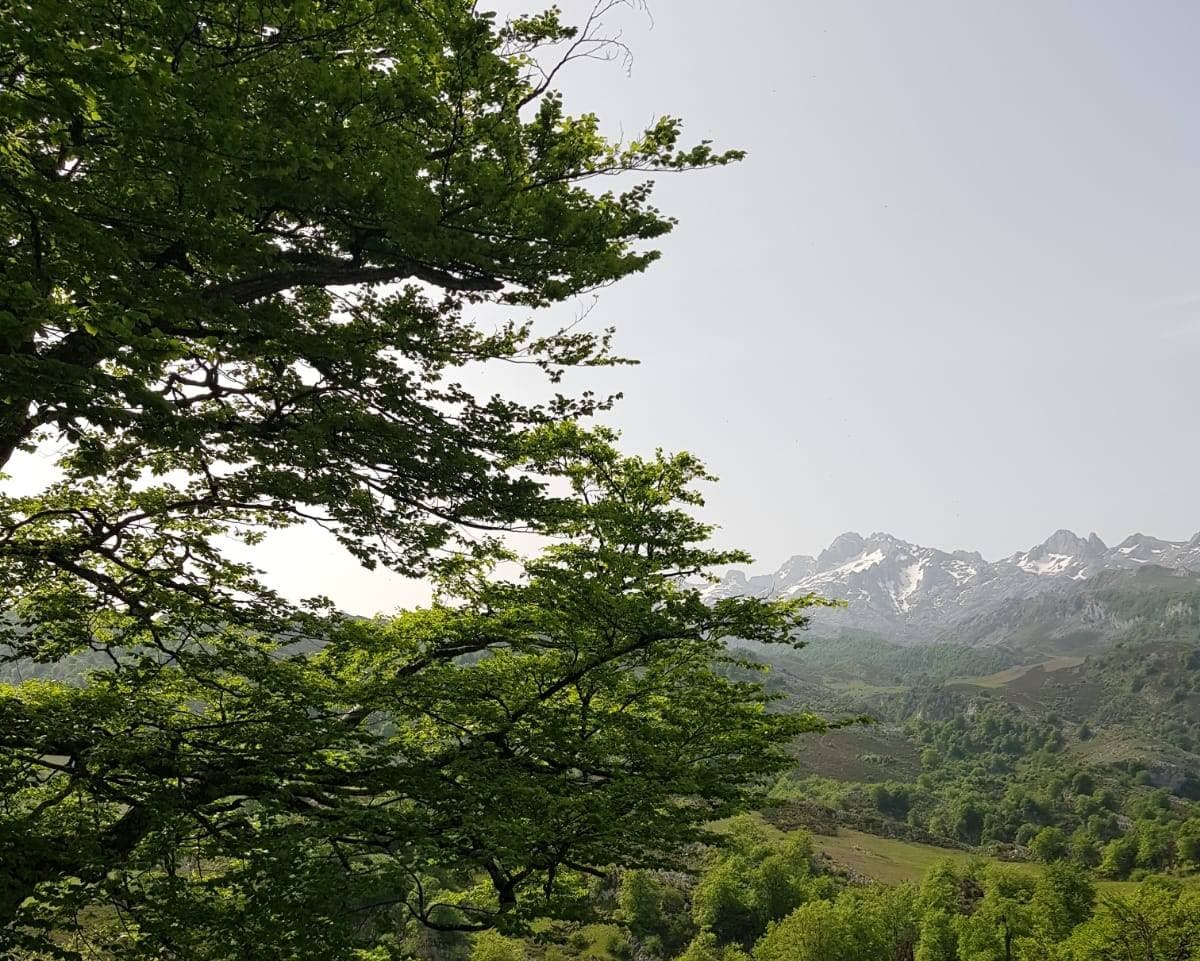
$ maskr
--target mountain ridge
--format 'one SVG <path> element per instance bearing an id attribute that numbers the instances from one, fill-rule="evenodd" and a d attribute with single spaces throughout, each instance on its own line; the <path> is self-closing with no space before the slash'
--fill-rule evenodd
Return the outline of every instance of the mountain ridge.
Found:
<path id="1" fill-rule="evenodd" d="M 815 624 L 870 631 L 901 641 L 935 640 L 957 625 L 976 620 L 1005 604 L 1067 589 L 1107 571 L 1129 571 L 1151 566 L 1172 570 L 1200 572 L 1200 532 L 1185 541 L 1168 541 L 1136 532 L 1111 548 L 1093 532 L 1085 538 L 1061 528 L 1041 543 L 997 561 L 986 561 L 979 552 L 949 551 L 917 545 L 885 532 L 842 534 L 817 556 L 793 555 L 772 574 L 750 576 L 740 570 L 731 570 L 707 591 L 711 598 L 750 594 L 766 597 L 792 597 L 813 594 L 847 601 L 846 608 L 816 612 Z"/>

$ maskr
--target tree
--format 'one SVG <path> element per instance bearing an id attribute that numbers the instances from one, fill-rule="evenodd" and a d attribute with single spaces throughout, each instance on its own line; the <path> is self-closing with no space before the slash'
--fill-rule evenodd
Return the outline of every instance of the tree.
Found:
<path id="1" fill-rule="evenodd" d="M 1103 852 L 1099 869 L 1100 874 L 1106 877 L 1116 879 L 1125 879 L 1136 865 L 1139 844 L 1136 837 L 1128 836 L 1116 838 L 1106 845 Z"/>
<path id="2" fill-rule="evenodd" d="M 232 905 L 245 916 L 236 937 L 264 935 L 247 893 L 275 871 L 295 870 L 296 928 L 274 950 L 309 950 L 344 911 L 361 911 L 369 884 L 352 870 L 368 837 L 391 859 L 401 854 L 347 797 L 404 797 L 419 825 L 411 849 L 455 889 L 482 872 L 505 907 L 520 885 L 477 834 L 499 826 L 453 827 L 430 853 L 435 807 L 450 795 L 449 731 L 423 713 L 438 708 L 437 685 L 466 670 L 457 659 L 515 644 L 512 664 L 560 666 L 551 702 L 569 690 L 559 651 L 537 650 L 514 610 L 486 621 L 456 556 L 500 556 L 488 532 L 519 528 L 566 536 L 576 506 L 546 494 L 548 459 L 527 456 L 528 431 L 605 406 L 592 395 L 525 404 L 501 397 L 479 400 L 456 382 L 463 367 L 491 361 L 531 364 L 556 382 L 564 366 L 614 363 L 605 336 L 565 331 L 542 336 L 495 313 L 563 301 L 647 267 L 671 221 L 653 207 L 647 182 L 599 193 L 600 177 L 708 167 L 737 157 L 679 145 L 679 121 L 666 117 L 622 146 L 605 141 L 593 116 L 570 117 L 553 85 L 562 63 L 613 49 L 597 17 L 578 32 L 550 13 L 500 24 L 465 0 L 283 3 L 84 0 L 7 6 L 0 16 L 2 146 L 0 336 L 0 469 L 21 465 L 16 452 L 53 444 L 62 478 L 34 496 L 0 495 L 0 642 L 25 661 L 107 668 L 84 685 L 29 684 L 0 696 L 0 922 L 8 938 L 42 944 L 39 922 L 104 899 L 116 914 L 93 913 L 92 924 L 123 926 L 136 911 L 142 938 L 165 938 L 186 906 L 198 932 Z M 412 575 L 441 572 L 454 601 L 389 624 L 357 624 L 322 606 L 290 606 L 220 547 L 224 537 L 255 543 L 267 530 L 315 519 L 362 561 Z M 508 737 L 491 717 L 473 717 L 461 753 L 473 763 Z M 552 772 L 497 755 L 508 796 Z M 644 644 L 580 668 L 602 673 L 666 641 L 636 629 Z M 220 896 L 193 883 L 201 867 L 229 884 Z M 528 877 L 555 873 L 542 849 Z M 489 656 L 479 678 L 511 661 Z M 396 744 L 428 728 L 429 743 Z M 672 778 L 667 762 L 641 776 Z M 394 688 L 365 680 L 370 665 Z M 742 704 L 740 689 L 712 695 Z M 523 722 L 547 705 L 531 700 Z M 328 832 L 347 828 L 351 847 Z"/>
<path id="3" fill-rule="evenodd" d="M 687 907 L 684 893 L 675 885 L 649 872 L 635 870 L 623 873 L 618 888 L 618 903 L 622 916 L 632 934 L 640 940 L 643 948 L 650 947 L 654 949 L 651 953 L 667 957 L 677 956 L 695 933 Z"/>
<path id="4" fill-rule="evenodd" d="M 654 934 L 661 915 L 662 884 L 647 872 L 636 870 L 623 873 L 618 888 L 618 902 L 623 918 L 634 935 L 643 938 Z"/>
<path id="5" fill-rule="evenodd" d="M 1169 825 L 1153 821 L 1141 821 L 1137 827 L 1137 849 L 1136 862 L 1138 866 L 1154 871 L 1165 870 L 1173 864 L 1176 852 L 1176 829 Z"/>
<path id="6" fill-rule="evenodd" d="M 791 644 L 809 603 L 736 598 L 708 604 L 692 577 L 738 556 L 703 546 L 710 529 L 689 515 L 704 470 L 690 455 L 622 458 L 604 437 L 563 425 L 527 438 L 529 463 L 569 478 L 576 496 L 547 529 L 555 541 L 513 581 L 468 558 L 443 574 L 443 600 L 385 621 L 344 621 L 315 652 L 271 659 L 253 687 L 238 677 L 163 672 L 156 687 L 140 674 L 132 692 L 122 671 L 94 677 L 88 686 L 30 685 L 7 692 L 0 703 L 5 718 L 38 718 L 45 732 L 35 760 L 5 771 L 6 840 L 43 859 L 43 838 L 56 837 L 66 864 L 102 864 L 107 873 L 79 872 L 71 885 L 38 885 L 16 917 L 21 934 L 72 931 L 80 904 L 110 908 L 120 937 L 151 952 L 220 945 L 214 956 L 331 957 L 359 942 L 365 917 L 386 928 L 399 915 L 442 930 L 519 929 L 531 916 L 574 911 L 585 895 L 584 876 L 605 876 L 608 866 L 680 867 L 683 848 L 709 838 L 705 825 L 752 802 L 764 778 L 789 764 L 784 744 L 798 733 L 820 727 L 814 718 L 766 711 L 769 699 L 758 686 L 719 674 L 727 637 Z M 172 777 L 171 801 L 129 809 L 148 819 L 140 841 L 119 864 L 92 851 L 73 824 L 52 820 L 53 802 L 65 796 L 88 817 L 122 831 L 130 814 L 111 811 L 101 791 L 76 782 L 57 760 L 97 726 L 110 737 L 136 721 L 159 749 L 154 770 L 134 766 L 112 748 L 124 791 L 143 791 L 138 778 Z M 204 682 L 221 684 L 222 698 L 207 693 Z M 13 826 L 37 829 L 18 842 Z"/>
<path id="7" fill-rule="evenodd" d="M 964 881 L 955 862 L 947 858 L 933 862 L 922 879 L 918 897 L 918 904 L 922 914 L 934 909 L 953 910 L 964 909 L 962 894 Z"/>
<path id="8" fill-rule="evenodd" d="M 921 913 L 920 917 L 916 949 L 914 955 L 914 961 L 958 961 L 958 940 L 954 915 L 944 909 L 938 908 L 928 908 Z"/>
<path id="9" fill-rule="evenodd" d="M 772 925 L 753 948 L 754 961 L 816 961 L 835 958 L 839 961 L 911 961 L 917 937 L 916 890 L 909 884 L 893 887 L 874 887 L 844 890 L 833 901 L 828 898 L 809 901 L 797 908 L 781 921 Z"/>
<path id="10" fill-rule="evenodd" d="M 1176 843 L 1176 859 L 1193 869 L 1200 868 L 1200 817 L 1193 817 L 1179 825 Z"/>
<path id="11" fill-rule="evenodd" d="M 774 851 L 758 862 L 754 877 L 759 918 L 763 926 L 783 918 L 814 894 L 813 873 L 813 853 L 812 838 L 804 831 L 793 831 Z"/>
<path id="12" fill-rule="evenodd" d="M 712 931 L 703 931 L 694 938 L 683 953 L 678 957 L 677 961 L 748 961 L 748 956 L 739 946 L 730 944 L 720 945 L 716 936 Z"/>
<path id="13" fill-rule="evenodd" d="M 0 499 L 0 606 L 16 619 L 2 626 L 20 653 L 45 661 L 92 647 L 159 645 L 234 623 L 268 632 L 295 628 L 297 615 L 212 544 L 218 534 L 254 540 L 264 530 L 315 518 L 364 562 L 422 575 L 439 546 L 462 546 L 464 531 L 535 524 L 548 505 L 536 480 L 513 467 L 513 442 L 527 426 L 595 410 L 604 403 L 590 395 L 529 406 L 499 397 L 479 401 L 453 379 L 465 365 L 499 360 L 540 366 L 555 380 L 564 366 L 612 363 L 605 336 L 566 331 L 542 337 L 500 318 L 486 331 L 463 315 L 483 304 L 523 308 L 561 301 L 646 268 L 658 254 L 645 246 L 672 226 L 651 204 L 648 183 L 601 195 L 590 188 L 602 176 L 709 167 L 735 158 L 704 146 L 678 149 L 679 121 L 666 117 L 624 146 L 605 141 L 593 116 L 568 116 L 544 60 L 565 43 L 564 61 L 607 49 L 596 19 L 580 33 L 550 13 L 499 24 L 466 0 L 441 0 L 432 7 L 372 0 L 289 3 L 82 2 L 7 7 L 0 21 L 6 76 L 0 98 L 4 126 L 0 313 L 0 470 L 17 451 L 53 441 L 62 451 L 63 480 L 38 496 Z"/>
<path id="14" fill-rule="evenodd" d="M 845 917 L 853 934 L 855 957 L 868 961 L 913 961 L 919 936 L 918 891 L 911 883 L 892 886 L 877 885 L 859 889 L 851 888 L 839 894 L 836 903 L 837 910 Z"/>
<path id="15" fill-rule="evenodd" d="M 484 931 L 475 936 L 472 945 L 470 955 L 470 961 L 525 961 L 527 955 L 523 944 L 518 940 L 504 936 L 494 931 Z"/>
<path id="16" fill-rule="evenodd" d="M 971 844 L 976 844 L 980 843 L 984 820 L 984 811 L 975 801 L 967 799 L 956 802 L 952 814 L 954 821 L 954 831 L 957 837 Z"/>
<path id="17" fill-rule="evenodd" d="M 1040 861 L 1048 864 L 1062 860 L 1066 856 L 1069 846 L 1068 837 L 1061 828 L 1055 826 L 1043 827 L 1030 841 L 1029 845 L 1031 853 Z"/>
<path id="18" fill-rule="evenodd" d="M 692 900 L 694 921 L 702 931 L 709 932 L 722 944 L 748 945 L 761 933 L 754 887 L 746 875 L 745 866 L 739 859 L 724 858 L 718 860 L 705 871 L 693 892 Z"/>
<path id="19" fill-rule="evenodd" d="M 1154 878 L 1141 883 L 1129 896 L 1104 898 L 1092 919 L 1078 927 L 1063 949 L 1062 957 L 1071 961 L 1091 961 L 1110 958 L 1122 961 L 1153 961 L 1169 958 L 1191 961 L 1200 955 L 1200 895 L 1168 879 Z"/>
<path id="20" fill-rule="evenodd" d="M 1071 784 L 1071 789 L 1073 793 L 1080 795 L 1092 795 L 1096 788 L 1095 780 L 1091 773 L 1087 771 L 1079 771 L 1073 778 Z"/>
<path id="21" fill-rule="evenodd" d="M 829 893 L 828 879 L 813 876 L 813 851 L 811 837 L 804 831 L 791 832 L 783 841 L 771 841 L 756 822 L 744 816 L 732 820 L 722 840 L 723 844 L 698 881 L 692 896 L 693 918 L 698 926 L 715 934 L 719 941 L 749 947 L 772 923 L 781 919 L 805 902 Z"/>
<path id="22" fill-rule="evenodd" d="M 893 782 L 876 784 L 872 789 L 872 799 L 880 812 L 890 817 L 902 820 L 908 815 L 912 800 L 911 789 L 906 785 Z"/>
<path id="23" fill-rule="evenodd" d="M 1069 841 L 1070 858 L 1076 863 L 1087 868 L 1092 868 L 1099 865 L 1101 856 L 1099 842 L 1085 827 L 1081 827 L 1071 834 Z"/>
<path id="24" fill-rule="evenodd" d="M 840 961 L 858 961 L 863 955 L 851 924 L 843 912 L 839 912 L 831 901 L 817 900 L 800 906 L 785 919 L 772 927 L 755 946 L 752 955 L 754 961 L 827 961 L 836 957 Z"/>
<path id="25" fill-rule="evenodd" d="M 972 915 L 958 918 L 959 954 L 962 961 L 1011 961 L 1019 956 L 1021 942 L 1031 934 L 1033 928 L 1030 905 L 1035 883 L 1026 874 L 996 864 L 985 871 L 983 880 L 984 894 Z"/>
<path id="26" fill-rule="evenodd" d="M 1077 868 L 1064 864 L 1049 864 L 1036 881 L 1031 906 L 1035 930 L 1040 941 L 1047 945 L 1056 944 L 1066 939 L 1076 927 L 1092 916 L 1096 898 L 1095 886 L 1085 874 Z"/>

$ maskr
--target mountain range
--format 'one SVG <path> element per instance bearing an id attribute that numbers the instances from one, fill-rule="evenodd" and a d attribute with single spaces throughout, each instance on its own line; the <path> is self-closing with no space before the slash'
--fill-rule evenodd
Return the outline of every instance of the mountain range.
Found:
<path id="1" fill-rule="evenodd" d="M 1104 573 L 1148 569 L 1200 573 L 1200 532 L 1187 541 L 1167 541 L 1138 533 L 1110 548 L 1094 533 L 1085 538 L 1061 529 L 1041 544 L 998 561 L 986 561 L 979 552 L 947 551 L 913 544 L 886 533 L 861 534 L 849 532 L 837 537 L 819 556 L 794 555 L 772 574 L 753 576 L 733 569 L 709 589 L 710 598 L 747 594 L 768 597 L 790 597 L 815 594 L 848 602 L 844 608 L 817 611 L 813 626 L 870 631 L 896 641 L 914 642 L 958 639 L 965 633 L 977 643 L 987 643 L 993 633 L 985 626 L 991 622 L 1007 623 L 1033 597 L 1074 593 Z"/>

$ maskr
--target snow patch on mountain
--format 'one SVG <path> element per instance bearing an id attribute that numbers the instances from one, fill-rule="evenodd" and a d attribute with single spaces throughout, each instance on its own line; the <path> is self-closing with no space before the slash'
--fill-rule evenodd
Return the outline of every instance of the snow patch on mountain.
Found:
<path id="1" fill-rule="evenodd" d="M 928 640 L 940 632 L 995 605 L 1067 587 L 1106 570 L 1129 570 L 1149 563 L 1180 570 L 1200 571 L 1200 532 L 1185 542 L 1171 542 L 1136 533 L 1111 549 L 1094 533 L 1085 539 L 1068 530 L 1058 530 L 1042 543 L 997 562 L 988 562 L 977 552 L 945 551 L 913 544 L 881 531 L 865 536 L 852 531 L 841 535 L 815 558 L 796 554 L 772 574 L 749 577 L 742 571 L 730 571 L 706 592 L 711 599 L 742 594 L 765 597 L 795 597 L 812 593 L 849 602 L 847 608 L 816 611 L 815 622 L 880 632 L 902 640 Z"/>

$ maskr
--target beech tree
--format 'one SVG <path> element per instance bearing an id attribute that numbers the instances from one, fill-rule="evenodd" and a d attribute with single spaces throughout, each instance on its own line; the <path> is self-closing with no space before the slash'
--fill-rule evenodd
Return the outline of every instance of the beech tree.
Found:
<path id="1" fill-rule="evenodd" d="M 565 367 L 614 364 L 606 332 L 537 333 L 523 320 L 482 327 L 481 310 L 527 311 L 571 298 L 648 267 L 672 221 L 653 206 L 647 174 L 727 164 L 739 154 L 680 144 L 680 121 L 667 116 L 624 144 L 607 141 L 593 115 L 570 116 L 554 87 L 563 65 L 612 50 L 602 6 L 578 29 L 552 11 L 501 23 L 466 0 L 84 0 L 6 5 L 0 20 L 0 469 L 20 469 L 19 451 L 55 451 L 57 478 L 35 494 L 0 493 L 0 630 L 6 658 L 65 676 L 0 689 L 0 946 L 33 957 L 324 958 L 397 951 L 406 922 L 447 930 L 518 929 L 534 915 L 573 911 L 584 878 L 614 864 L 656 868 L 752 797 L 757 780 L 785 763 L 778 745 L 816 721 L 767 712 L 761 691 L 716 675 L 726 636 L 790 643 L 809 602 L 701 601 L 705 570 L 742 556 L 705 547 L 708 530 L 689 515 L 703 471 L 689 455 L 623 459 L 609 435 L 572 426 L 605 406 L 603 397 L 553 393 Z M 321 524 L 363 563 L 437 581 L 438 602 L 386 621 L 353 620 L 324 602 L 289 604 L 221 546 L 299 522 Z M 551 384 L 542 405 L 474 395 L 459 383 L 462 368 L 495 361 L 539 367 Z M 493 535 L 518 528 L 551 537 L 551 548 L 506 580 L 493 564 L 516 561 Z"/>
<path id="2" fill-rule="evenodd" d="M 10 943 L 36 949 L 97 943 L 132 956 L 330 958 L 363 946 L 394 944 L 409 919 L 439 930 L 521 929 L 534 915 L 569 916 L 582 906 L 587 875 L 605 876 L 611 865 L 679 869 L 684 848 L 710 837 L 704 825 L 749 805 L 768 776 L 788 766 L 787 740 L 823 726 L 813 717 L 766 711 L 768 698 L 757 685 L 727 679 L 725 639 L 792 644 L 812 598 L 773 602 L 738 597 L 708 604 L 696 578 L 712 566 L 745 558 L 703 546 L 711 531 L 689 514 L 703 470 L 691 455 L 622 458 L 603 435 L 585 435 L 569 424 L 535 431 L 525 439 L 529 464 L 570 479 L 574 494 L 544 526 L 554 542 L 513 579 L 469 557 L 442 570 L 439 602 L 386 620 L 329 620 L 323 644 L 298 653 L 232 625 L 183 647 L 171 665 L 144 656 L 89 675 L 86 685 L 28 682 L 0 696 L 0 743 L 5 747 L 0 814 Z"/>
<path id="3" fill-rule="evenodd" d="M 3 270 L 0 291 L 0 470 L 19 449 L 58 444 L 65 479 L 39 498 L 0 501 L 3 603 L 30 623 L 29 653 L 87 642 L 101 619 L 108 631 L 142 631 L 168 607 L 174 622 L 271 617 L 281 609 L 252 576 L 203 545 L 213 536 L 315 519 L 366 562 L 421 575 L 436 548 L 453 544 L 461 528 L 535 524 L 545 502 L 538 485 L 511 465 L 511 443 L 526 426 L 595 411 L 597 398 L 556 396 L 540 407 L 474 396 L 451 378 L 466 365 L 499 360 L 541 365 L 554 380 L 565 365 L 611 364 L 605 335 L 569 332 L 537 337 L 526 323 L 480 329 L 469 316 L 484 301 L 523 309 L 561 301 L 643 269 L 658 255 L 645 245 L 673 225 L 650 204 L 651 184 L 623 179 L 621 192 L 597 190 L 601 177 L 722 165 L 738 155 L 679 146 L 680 122 L 666 117 L 626 144 L 609 143 L 594 116 L 570 117 L 550 85 L 557 72 L 544 48 L 565 47 L 558 64 L 606 49 L 596 17 L 582 31 L 561 24 L 553 11 L 500 25 L 466 0 L 218 3 L 84 0 L 8 5 L 0 18 Z"/>
<path id="4" fill-rule="evenodd" d="M 1093 959 L 1119 959 L 1123 961 L 1149 961 L 1166 958 L 1190 961 L 1200 956 L 1200 895 L 1173 879 L 1157 877 L 1142 882 L 1129 896 L 1101 898 L 1094 916 L 1076 928 L 1073 935 L 1063 946 L 1061 957 L 1070 961 L 1083 961 Z"/>

